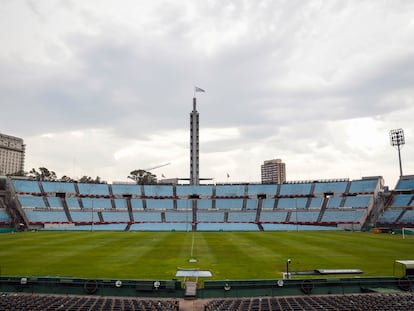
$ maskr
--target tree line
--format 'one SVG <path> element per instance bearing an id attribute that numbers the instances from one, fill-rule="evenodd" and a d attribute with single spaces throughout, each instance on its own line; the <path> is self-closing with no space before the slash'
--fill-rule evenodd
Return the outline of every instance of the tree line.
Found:
<path id="1" fill-rule="evenodd" d="M 104 184 L 108 183 L 100 178 L 102 177 L 96 176 L 95 178 L 85 175 L 78 179 L 75 179 L 66 175 L 59 178 L 55 172 L 45 167 L 39 167 L 38 170 L 32 168 L 29 172 L 21 171 L 8 175 L 11 176 L 17 176 L 28 177 L 35 180 L 40 181 L 51 181 L 72 182 L 87 183 L 100 184 Z M 141 169 L 137 169 L 130 172 L 128 178 L 132 180 L 137 184 L 157 184 L 157 179 L 156 175 L 148 171 Z"/>

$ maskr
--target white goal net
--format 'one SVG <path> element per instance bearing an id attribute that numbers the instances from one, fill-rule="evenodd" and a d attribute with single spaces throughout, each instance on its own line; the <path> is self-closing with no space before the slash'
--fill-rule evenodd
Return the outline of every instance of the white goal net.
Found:
<path id="1" fill-rule="evenodd" d="M 414 235 L 414 228 L 410 228 L 404 227 L 402 229 L 402 236 L 404 240 L 406 236 L 409 235 Z"/>

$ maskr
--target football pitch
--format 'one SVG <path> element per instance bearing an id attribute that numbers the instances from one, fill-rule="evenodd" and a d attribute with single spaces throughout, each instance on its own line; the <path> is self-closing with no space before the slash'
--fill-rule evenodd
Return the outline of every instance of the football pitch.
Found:
<path id="1" fill-rule="evenodd" d="M 395 274 L 393 262 L 397 259 L 414 260 L 414 236 L 407 236 L 404 240 L 401 235 L 379 234 L 364 232 L 341 232 L 309 231 L 287 232 L 103 232 L 79 232 L 40 231 L 36 232 L 12 233 L 0 233 L 0 260 L 1 276 L 58 276 L 88 278 L 133 279 L 174 279 L 177 268 L 209 270 L 213 275 L 212 279 L 222 280 L 227 279 L 279 279 L 286 268 L 287 259 L 291 259 L 290 271 L 301 271 L 319 269 L 361 269 L 364 276 L 391 276 Z M 197 262 L 189 262 L 193 258 Z"/>

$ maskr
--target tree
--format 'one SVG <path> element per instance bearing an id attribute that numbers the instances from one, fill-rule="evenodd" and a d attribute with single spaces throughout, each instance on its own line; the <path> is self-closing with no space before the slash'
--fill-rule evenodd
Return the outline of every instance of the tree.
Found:
<path id="1" fill-rule="evenodd" d="M 81 183 L 88 183 L 101 184 L 105 184 L 106 182 L 107 181 L 102 181 L 100 177 L 98 175 L 94 180 L 92 177 L 88 176 L 84 175 L 86 176 L 81 177 L 78 182 Z"/>
<path id="2" fill-rule="evenodd" d="M 74 182 L 75 180 L 68 176 L 64 175 L 60 178 L 60 181 L 65 182 Z"/>
<path id="3" fill-rule="evenodd" d="M 32 168 L 32 170 L 28 173 L 30 174 L 29 176 L 34 178 L 39 181 L 55 181 L 57 180 L 57 176 L 55 172 L 53 171 L 51 171 L 44 167 L 40 167 L 39 169 L 39 173 L 36 169 Z"/>
<path id="4" fill-rule="evenodd" d="M 142 185 L 145 184 L 156 184 L 157 182 L 157 180 L 156 175 L 155 175 L 148 171 L 146 171 L 142 169 L 138 169 L 130 172 L 130 176 L 127 177 L 133 180 L 138 184 Z"/>

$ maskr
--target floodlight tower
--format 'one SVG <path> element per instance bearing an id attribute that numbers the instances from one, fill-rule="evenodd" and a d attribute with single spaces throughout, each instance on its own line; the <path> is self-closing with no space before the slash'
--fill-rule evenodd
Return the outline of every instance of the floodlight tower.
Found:
<path id="1" fill-rule="evenodd" d="M 199 185 L 199 114 L 196 108 L 196 99 L 194 96 L 193 101 L 193 110 L 190 117 L 190 156 L 190 185 Z"/>
<path id="2" fill-rule="evenodd" d="M 399 128 L 401 129 L 395 129 L 390 131 L 390 140 L 391 144 L 393 147 L 397 147 L 399 159 L 400 175 L 400 177 L 403 176 L 402 165 L 400 149 L 405 143 L 404 133 L 403 129 Z"/>
<path id="3" fill-rule="evenodd" d="M 199 185 L 199 179 L 200 181 L 199 174 L 199 114 L 196 107 L 196 92 L 205 92 L 204 90 L 198 87 L 195 87 L 194 90 L 193 105 L 193 109 L 190 115 L 190 185 Z"/>

